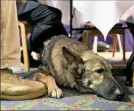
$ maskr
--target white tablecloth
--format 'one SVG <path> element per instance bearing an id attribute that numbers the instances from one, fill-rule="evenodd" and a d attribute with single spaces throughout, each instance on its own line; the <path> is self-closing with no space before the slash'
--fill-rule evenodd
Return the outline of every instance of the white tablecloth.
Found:
<path id="1" fill-rule="evenodd" d="M 128 15 L 126 16 L 134 15 L 134 13 L 131 9 L 131 13 L 129 13 L 127 11 L 127 15 L 126 12 L 127 10 L 131 8 L 134 3 L 134 1 L 122 1 L 124 0 L 117 1 L 119 0 L 113 1 L 115 0 L 109 1 L 78 1 L 74 0 L 73 4 L 76 9 L 82 13 L 84 19 L 83 20 L 84 22 L 89 21 L 93 23 L 102 33 L 105 37 L 106 37 L 108 33 L 115 24 L 119 22 L 119 21 L 122 17 L 124 15 L 123 19 L 121 20 L 124 20 L 128 18 L 124 16 Z M 128 11 L 130 12 L 130 10 Z"/>
<path id="2" fill-rule="evenodd" d="M 104 1 L 82 0 L 73 0 L 73 5 L 76 9 L 76 10 L 73 21 L 74 27 L 79 25 L 88 21 L 92 22 L 102 33 L 105 37 L 106 37 L 108 33 L 115 24 L 119 22 L 119 20 L 127 21 L 132 22 L 134 23 L 134 19 L 133 21 L 134 15 L 134 1 L 132 0 L 124 1 L 126 0 L 114 0 L 108 1 L 104 0 Z M 70 0 L 46 0 L 46 4 L 53 6 L 61 10 L 63 15 L 62 16 L 62 22 L 65 24 L 69 24 L 70 22 Z M 44 0 L 40 0 L 42 1 Z"/>

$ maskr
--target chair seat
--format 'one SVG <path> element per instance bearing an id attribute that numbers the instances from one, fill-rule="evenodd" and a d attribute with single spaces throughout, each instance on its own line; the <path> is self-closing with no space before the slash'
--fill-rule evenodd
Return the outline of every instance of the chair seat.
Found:
<path id="1" fill-rule="evenodd" d="M 97 52 L 97 54 L 112 62 L 122 62 L 123 59 L 122 54 L 121 52 L 116 52 L 114 57 L 112 56 L 112 52 Z M 129 51 L 125 52 L 126 54 L 126 61 L 129 59 L 132 53 L 133 52 L 127 52 Z"/>

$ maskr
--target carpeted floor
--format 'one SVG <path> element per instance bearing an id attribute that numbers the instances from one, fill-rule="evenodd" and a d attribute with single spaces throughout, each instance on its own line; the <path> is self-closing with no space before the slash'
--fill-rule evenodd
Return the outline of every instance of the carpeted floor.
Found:
<path id="1" fill-rule="evenodd" d="M 125 84 L 125 77 L 123 76 L 116 76 L 117 81 L 120 83 L 124 90 L 126 94 L 122 101 L 112 101 L 106 100 L 102 98 L 96 96 L 92 94 L 82 94 L 76 90 L 72 89 L 63 89 L 64 95 L 64 97 L 60 99 L 51 98 L 46 95 L 43 96 L 39 98 L 31 100 L 17 101 L 13 101 L 1 100 L 1 110 L 134 110 L 134 89 L 133 89 L 130 87 L 126 87 Z M 21 74 L 23 76 L 25 76 L 25 73 Z M 16 72 L 17 70 L 19 68 L 16 68 L 16 70 L 14 69 Z M 21 70 L 23 70 L 22 68 Z"/>

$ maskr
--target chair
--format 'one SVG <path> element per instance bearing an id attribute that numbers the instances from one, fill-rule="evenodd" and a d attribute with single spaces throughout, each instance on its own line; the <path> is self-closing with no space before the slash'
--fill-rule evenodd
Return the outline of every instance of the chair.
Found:
<path id="1" fill-rule="evenodd" d="M 122 47 L 120 36 L 119 34 L 108 34 L 113 37 L 113 49 L 112 54 L 114 58 L 116 50 L 117 43 L 118 41 L 119 45 L 119 51 L 122 52 L 123 52 Z M 85 44 L 90 48 L 91 47 L 89 43 L 85 42 L 88 41 L 89 41 L 90 38 L 88 37 L 91 35 L 93 36 L 94 34 L 91 33 L 90 35 L 90 32 L 89 31 L 85 31 L 83 35 L 83 43 Z M 97 37 L 97 35 L 94 36 L 93 49 L 92 47 L 93 52 L 97 53 L 97 45 L 99 33 Z M 86 39 L 86 40 L 85 41 L 85 39 Z"/>
<path id="2" fill-rule="evenodd" d="M 134 89 L 134 52 L 133 52 L 127 62 L 126 69 L 125 68 L 126 80 L 126 85 L 128 86 L 132 86 Z"/>
<path id="3" fill-rule="evenodd" d="M 24 59 L 24 67 L 25 71 L 30 71 L 29 62 L 28 52 L 27 43 L 27 38 L 26 34 L 25 23 L 19 21 L 18 25 L 19 23 L 20 35 L 20 36 L 22 39 L 23 55 Z"/>
<path id="4" fill-rule="evenodd" d="M 122 24 L 118 24 L 116 25 L 115 25 L 113 29 L 109 32 L 109 35 L 113 37 L 113 55 L 112 53 L 113 57 L 114 57 L 116 50 L 117 42 L 118 40 L 120 51 L 121 52 L 123 53 L 123 60 L 126 60 L 125 53 L 125 39 L 124 32 L 124 28 L 125 28 L 127 27 L 122 27 Z M 90 48 L 90 46 L 89 41 L 91 36 L 94 36 L 94 40 L 93 49 L 94 52 L 97 52 L 97 40 L 98 36 L 102 35 L 100 31 L 96 28 L 95 27 L 91 27 L 91 29 L 89 26 L 89 30 L 85 30 L 83 34 L 83 43 Z M 120 37 L 121 34 L 123 38 L 123 49 L 122 47 Z"/>

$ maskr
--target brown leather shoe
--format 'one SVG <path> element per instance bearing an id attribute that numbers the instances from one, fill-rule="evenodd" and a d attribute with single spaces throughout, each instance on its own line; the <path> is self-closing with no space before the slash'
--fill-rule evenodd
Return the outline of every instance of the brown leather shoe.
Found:
<path id="1" fill-rule="evenodd" d="M 21 77 L 17 75 L 13 74 L 12 70 L 11 70 L 7 68 L 3 69 L 0 69 L 1 79 L 1 87 L 0 92 L 1 90 L 1 94 L 0 98 L 2 99 L 13 100 L 20 100 L 31 99 L 39 97 L 45 94 L 46 94 L 47 90 L 44 84 L 40 82 L 32 80 L 29 80 L 21 79 Z"/>

